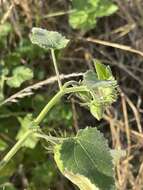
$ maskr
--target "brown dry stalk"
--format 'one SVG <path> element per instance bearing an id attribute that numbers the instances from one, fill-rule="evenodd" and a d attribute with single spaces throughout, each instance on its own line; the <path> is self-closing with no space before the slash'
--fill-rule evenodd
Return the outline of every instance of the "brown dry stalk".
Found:
<path id="1" fill-rule="evenodd" d="M 123 113 L 124 117 L 125 129 L 127 138 L 128 148 L 128 156 L 130 153 L 131 144 L 130 133 L 129 124 L 127 109 L 126 100 L 123 92 L 121 92 L 121 98 Z"/>
<path id="2" fill-rule="evenodd" d="M 143 180 L 143 161 L 142 164 L 141 163 L 140 168 L 137 176 L 135 181 L 135 185 L 134 188 L 135 186 L 134 190 L 136 190 L 138 187 L 138 190 L 142 189 L 143 182 L 142 178 Z"/>
<path id="3" fill-rule="evenodd" d="M 82 40 L 94 43 L 100 44 L 106 46 L 108 46 L 119 49 L 130 52 L 137 54 L 143 57 L 143 52 L 135 49 L 129 46 L 121 44 L 109 42 L 109 41 L 100 40 L 95 38 L 81 38 L 81 40 Z"/>
<path id="4" fill-rule="evenodd" d="M 9 7 L 7 11 L 2 18 L 0 22 L 1 24 L 5 24 L 3 23 L 8 19 L 11 14 L 12 11 L 14 7 L 14 3 L 12 3 Z"/>
<path id="5" fill-rule="evenodd" d="M 133 112 L 135 117 L 138 129 L 138 130 L 141 134 L 143 132 L 142 129 L 141 122 L 140 121 L 140 117 L 139 113 L 137 109 L 130 99 L 126 96 L 125 97 L 126 100 Z"/>

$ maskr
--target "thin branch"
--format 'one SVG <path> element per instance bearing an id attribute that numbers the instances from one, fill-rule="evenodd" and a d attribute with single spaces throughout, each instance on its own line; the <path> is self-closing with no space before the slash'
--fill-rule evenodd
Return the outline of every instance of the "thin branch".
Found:
<path id="1" fill-rule="evenodd" d="M 79 38 L 82 40 L 94 43 L 101 44 L 102 45 L 111 47 L 119 49 L 130 52 L 137 54 L 143 57 L 143 52 L 135 49 L 129 46 L 121 44 L 115 43 L 114 43 L 107 41 L 102 40 L 93 38 Z"/>
<path id="2" fill-rule="evenodd" d="M 34 92 L 32 91 L 35 90 L 39 89 L 44 86 L 55 82 L 57 81 L 57 76 L 53 76 L 45 80 L 39 82 L 33 85 L 27 87 L 12 95 L 8 98 L 3 101 L 0 105 L 0 106 L 4 105 L 9 102 L 16 102 L 19 100 L 17 99 L 23 98 L 27 96 L 31 96 Z M 68 75 L 62 74 L 61 73 L 60 78 L 61 80 L 65 79 L 72 78 L 80 76 L 81 76 L 85 73 L 73 73 L 69 74 L 66 74 Z"/>

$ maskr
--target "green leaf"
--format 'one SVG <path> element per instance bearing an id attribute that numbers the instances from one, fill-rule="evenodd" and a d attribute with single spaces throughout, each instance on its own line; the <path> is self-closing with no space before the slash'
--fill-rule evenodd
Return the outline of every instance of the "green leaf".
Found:
<path id="1" fill-rule="evenodd" d="M 33 119 L 32 114 L 27 114 L 24 118 L 18 117 L 18 119 L 21 125 L 21 128 L 20 128 L 16 137 L 16 140 L 20 140 L 25 133 L 32 127 L 33 128 L 37 126 L 33 126 L 32 123 Z M 32 149 L 35 148 L 36 145 L 38 141 L 37 137 L 33 134 L 23 143 L 24 148 L 25 147 L 27 147 Z"/>
<path id="2" fill-rule="evenodd" d="M 96 25 L 98 17 L 99 18 L 104 16 L 108 16 L 114 13 L 118 10 L 118 8 L 116 4 L 114 4 L 112 0 L 78 0 L 73 0 L 72 3 L 73 9 L 74 9 L 73 13 L 70 14 L 69 18 L 69 22 L 72 27 L 72 28 L 77 29 L 81 29 L 85 31 L 87 31 L 94 28 Z"/>
<path id="3" fill-rule="evenodd" d="M 68 39 L 67 39 L 59 33 L 54 31 L 49 31 L 45 29 L 39 28 L 35 28 L 37 27 L 33 28 L 32 27 L 32 32 L 30 36 L 31 42 L 34 44 L 36 44 L 43 48 L 48 49 L 61 49 L 66 47 L 69 41 Z"/>
<path id="4" fill-rule="evenodd" d="M 7 81 L 7 85 L 9 85 L 11 87 L 16 88 L 20 87 L 22 83 L 33 78 L 33 71 L 31 69 L 24 66 L 19 66 L 15 68 L 12 73 L 13 74 L 12 77 L 10 77 Z"/>
<path id="5" fill-rule="evenodd" d="M 117 89 L 116 91 L 117 86 L 117 82 L 114 78 L 111 71 L 110 67 L 102 64 L 99 61 L 97 62 L 98 61 L 94 62 L 96 71 L 96 73 L 92 70 L 87 71 L 84 75 L 83 78 L 83 84 L 89 91 L 89 93 L 79 93 L 79 97 L 84 101 L 89 108 L 92 115 L 98 120 L 100 120 L 103 116 L 105 110 L 107 106 L 109 106 L 114 102 L 116 101 L 117 97 Z"/>
<path id="6" fill-rule="evenodd" d="M 107 142 L 101 133 L 95 128 L 87 128 L 83 130 L 79 130 L 78 134 L 74 137 L 68 138 L 64 140 L 61 144 L 55 146 L 54 153 L 54 157 L 58 167 L 65 177 L 66 177 L 70 180 L 80 188 L 80 190 L 111 190 L 115 189 L 114 178 L 114 173 L 112 159 L 109 148 Z"/>
<path id="7" fill-rule="evenodd" d="M 76 11 L 72 13 L 72 17 L 70 17 L 69 22 L 73 29 L 81 28 L 82 29 L 88 29 L 88 30 L 93 28 L 93 26 L 95 26 L 97 21 L 96 20 L 94 16 L 95 15 L 89 16 L 88 12 L 86 12 L 82 10 L 79 11 Z"/>
<path id="8" fill-rule="evenodd" d="M 87 5 L 87 0 L 77 0 L 79 1 L 75 0 L 72 0 L 72 4 L 74 8 L 75 6 L 75 8 L 80 10 L 86 7 L 84 6 Z"/>
<path id="9" fill-rule="evenodd" d="M 96 101 L 92 101 L 94 102 L 91 102 L 90 107 L 90 111 L 93 116 L 98 120 L 101 120 L 103 116 L 105 110 L 104 106 L 98 105 Z"/>
<path id="10" fill-rule="evenodd" d="M 105 79 L 105 80 L 96 76 L 99 75 L 99 72 L 97 72 L 97 75 L 94 71 L 90 70 L 88 71 L 84 74 L 84 78 L 83 83 L 84 84 L 89 88 L 93 89 L 97 89 L 99 87 L 105 87 L 103 88 L 108 87 L 115 85 L 116 85 L 116 81 L 114 80 L 109 80 Z"/>
<path id="11" fill-rule="evenodd" d="M 114 80 L 114 78 L 112 74 L 112 72 L 109 66 L 106 66 L 103 64 L 98 60 L 94 60 L 94 63 L 97 75 L 99 80 Z"/>
<path id="12" fill-rule="evenodd" d="M 103 4 L 103 0 L 88 0 L 89 4 L 93 6 L 95 8 L 99 8 L 99 4 L 101 6 Z M 112 0 L 107 0 L 110 1 Z M 105 6 L 105 5 L 104 4 L 104 6 Z"/>
<path id="13" fill-rule="evenodd" d="M 118 9 L 117 5 L 113 4 L 112 5 L 110 1 L 109 3 L 109 0 L 108 1 L 107 3 L 106 1 L 106 6 L 103 6 L 99 7 L 99 10 L 98 8 L 96 13 L 98 16 L 96 17 L 100 17 L 109 16 L 116 12 Z"/>

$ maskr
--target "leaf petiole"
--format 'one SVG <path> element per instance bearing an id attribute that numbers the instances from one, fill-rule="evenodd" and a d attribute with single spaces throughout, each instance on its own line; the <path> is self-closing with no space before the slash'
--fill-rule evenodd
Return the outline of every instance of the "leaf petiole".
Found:
<path id="1" fill-rule="evenodd" d="M 51 49 L 51 53 L 54 66 L 57 78 L 59 87 L 60 90 L 62 88 L 62 84 L 60 78 L 60 76 L 57 64 L 56 59 L 55 53 L 54 49 Z"/>

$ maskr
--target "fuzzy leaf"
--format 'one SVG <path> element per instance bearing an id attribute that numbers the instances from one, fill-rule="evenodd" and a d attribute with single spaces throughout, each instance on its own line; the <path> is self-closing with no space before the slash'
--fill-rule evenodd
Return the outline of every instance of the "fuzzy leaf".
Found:
<path id="1" fill-rule="evenodd" d="M 90 111 L 93 116 L 98 120 L 101 120 L 103 116 L 103 114 L 105 110 L 106 109 L 102 106 L 97 104 L 96 101 L 92 101 L 90 105 Z"/>
<path id="2" fill-rule="evenodd" d="M 115 189 L 114 182 L 114 173 L 112 159 L 108 146 L 107 142 L 101 133 L 95 128 L 87 128 L 83 130 L 80 130 L 76 136 L 77 137 L 68 138 L 65 140 L 60 144 L 55 146 L 54 153 L 54 157 L 58 167 L 63 174 L 64 175 L 75 184 L 81 189 L 79 190 L 111 190 Z"/>
<path id="3" fill-rule="evenodd" d="M 67 39 L 59 33 L 54 31 L 49 31 L 45 29 L 34 27 L 36 28 L 32 28 L 32 32 L 30 36 L 31 42 L 34 44 L 36 44 L 42 48 L 47 49 L 61 49 L 66 47 L 69 41 L 68 39 Z"/>
<path id="4" fill-rule="evenodd" d="M 116 81 L 114 80 L 107 80 L 107 79 L 106 77 L 104 81 L 102 78 L 97 77 L 98 74 L 99 76 L 99 72 L 97 72 L 97 76 L 96 73 L 94 71 L 90 70 L 88 71 L 84 74 L 84 78 L 83 83 L 88 87 L 92 89 L 97 89 L 99 87 L 104 87 L 102 88 L 108 87 L 112 87 L 110 86 L 116 85 Z"/>
<path id="5" fill-rule="evenodd" d="M 114 78 L 111 71 L 110 67 L 102 64 L 99 61 L 97 62 L 98 61 L 94 62 L 96 71 L 96 73 L 92 70 L 87 71 L 84 75 L 83 80 L 83 85 L 85 85 L 89 91 L 91 93 L 79 93 L 80 95 L 80 97 L 88 106 L 92 115 L 98 120 L 100 120 L 103 116 L 105 110 L 107 106 L 110 106 L 117 98 L 117 92 L 116 88 L 117 86 L 117 82 Z"/>
<path id="6" fill-rule="evenodd" d="M 12 77 L 7 80 L 7 84 L 11 87 L 16 88 L 20 87 L 20 85 L 24 82 L 33 78 L 33 71 L 31 69 L 24 66 L 19 66 L 15 68 L 12 73 L 13 74 Z"/>
<path id="7" fill-rule="evenodd" d="M 99 80 L 114 80 L 114 78 L 112 74 L 112 72 L 109 66 L 106 66 L 103 64 L 98 60 L 94 60 L 94 63 L 97 75 Z"/>

